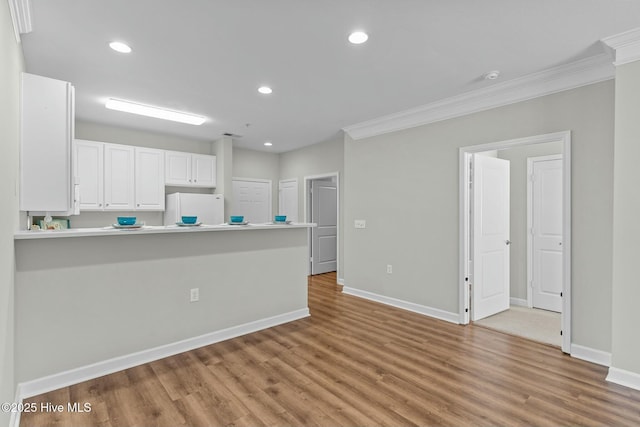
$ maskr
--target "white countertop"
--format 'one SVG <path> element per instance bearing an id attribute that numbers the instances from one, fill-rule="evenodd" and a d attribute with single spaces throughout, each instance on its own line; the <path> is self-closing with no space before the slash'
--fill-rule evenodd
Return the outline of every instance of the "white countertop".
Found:
<path id="1" fill-rule="evenodd" d="M 111 226 L 96 228 L 82 228 L 58 230 L 24 230 L 14 233 L 14 240 L 61 238 L 99 236 L 136 235 L 178 233 L 210 232 L 219 231 L 242 231 L 276 229 L 286 229 L 305 228 L 316 227 L 315 223 L 299 223 L 283 224 L 267 223 L 265 224 L 229 225 L 230 224 L 212 225 L 204 225 L 188 227 L 175 225 L 167 226 L 144 226 L 140 228 L 130 229 L 118 229 Z"/>

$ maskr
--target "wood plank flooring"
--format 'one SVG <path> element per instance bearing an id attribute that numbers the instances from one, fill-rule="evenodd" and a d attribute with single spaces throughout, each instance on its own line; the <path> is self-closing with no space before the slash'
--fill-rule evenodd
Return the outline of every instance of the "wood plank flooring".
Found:
<path id="1" fill-rule="evenodd" d="M 23 413 L 20 426 L 412 426 L 530 426 L 635 426 L 640 425 L 640 392 L 606 382 L 607 368 L 568 357 L 555 348 L 480 327 L 456 325 L 342 294 L 332 273 L 309 278 L 309 302 L 311 317 L 174 356 L 28 399 L 26 402 L 61 404 L 67 406 L 68 402 L 90 403 L 92 411 L 87 413 Z"/>

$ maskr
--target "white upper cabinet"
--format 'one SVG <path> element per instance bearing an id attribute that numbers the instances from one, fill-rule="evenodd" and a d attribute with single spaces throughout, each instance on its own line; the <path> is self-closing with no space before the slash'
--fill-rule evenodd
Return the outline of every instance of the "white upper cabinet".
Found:
<path id="1" fill-rule="evenodd" d="M 175 186 L 202 187 L 212 188 L 216 186 L 216 156 L 207 155 L 173 151 L 165 151 L 165 162 L 166 166 L 165 179 L 165 184 Z"/>
<path id="2" fill-rule="evenodd" d="M 84 140 L 74 140 L 74 153 L 73 160 L 76 182 L 79 186 L 79 202 L 80 210 L 87 211 L 99 211 L 103 210 L 104 200 L 104 143 Z"/>
<path id="3" fill-rule="evenodd" d="M 104 196 L 105 210 L 134 210 L 135 205 L 134 184 L 134 167 L 135 163 L 134 158 L 135 152 L 134 147 L 123 145 L 104 143 Z"/>
<path id="4" fill-rule="evenodd" d="M 71 159 L 71 143 L 73 139 L 74 123 L 74 90 L 70 83 L 40 76 L 23 73 L 21 90 L 20 207 L 22 211 L 41 211 L 64 215 L 74 214 L 74 198 Z"/>
<path id="5" fill-rule="evenodd" d="M 165 151 L 165 183 L 168 185 L 187 186 L 191 184 L 191 153 L 169 151 Z"/>
<path id="6" fill-rule="evenodd" d="M 135 210 L 164 210 L 165 204 L 165 156 L 163 150 L 138 147 L 135 148 Z"/>
<path id="7" fill-rule="evenodd" d="M 209 187 L 216 187 L 216 157 L 214 156 L 197 154 L 192 154 L 192 177 L 194 186 Z"/>

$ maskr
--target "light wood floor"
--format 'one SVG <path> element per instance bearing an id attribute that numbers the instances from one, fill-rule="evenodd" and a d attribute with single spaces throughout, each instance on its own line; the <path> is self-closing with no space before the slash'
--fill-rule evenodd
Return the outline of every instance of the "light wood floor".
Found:
<path id="1" fill-rule="evenodd" d="M 342 294 L 335 282 L 335 274 L 312 277 L 309 282 L 309 301 L 311 317 L 164 359 L 32 398 L 29 402 L 62 404 L 91 402 L 92 412 L 83 414 L 22 414 L 21 426 L 175 426 L 188 425 L 283 426 L 404 426 L 415 425 L 490 426 L 550 425 L 621 426 L 640 426 L 640 392 L 605 382 L 607 368 L 568 357 L 553 347 L 479 327 L 455 325 Z"/>

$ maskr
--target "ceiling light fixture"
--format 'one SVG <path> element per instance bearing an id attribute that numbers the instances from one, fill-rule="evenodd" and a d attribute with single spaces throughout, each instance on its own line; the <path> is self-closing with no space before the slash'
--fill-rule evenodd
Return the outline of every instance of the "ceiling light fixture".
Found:
<path id="1" fill-rule="evenodd" d="M 109 44 L 110 48 L 118 52 L 123 53 L 129 53 L 133 50 L 127 44 L 120 42 L 115 41 L 110 43 Z"/>
<path id="2" fill-rule="evenodd" d="M 268 141 L 264 142 L 264 146 L 268 146 L 269 147 L 273 145 L 272 143 L 273 142 Z"/>
<path id="3" fill-rule="evenodd" d="M 501 71 L 495 70 L 492 71 L 488 72 L 482 77 L 486 80 L 496 80 L 499 76 Z"/>
<path id="4" fill-rule="evenodd" d="M 201 125 L 206 121 L 206 117 L 196 115 L 188 113 L 171 110 L 159 107 L 152 106 L 124 100 L 109 98 L 105 105 L 106 108 L 140 115 L 195 125 Z"/>
<path id="5" fill-rule="evenodd" d="M 351 33 L 348 38 L 349 42 L 353 44 L 361 44 L 367 41 L 369 36 L 365 33 L 361 31 L 357 31 L 352 33 Z"/>
<path id="6" fill-rule="evenodd" d="M 258 88 L 258 92 L 262 94 L 270 94 L 273 92 L 271 88 L 267 86 L 262 86 Z"/>

